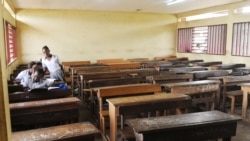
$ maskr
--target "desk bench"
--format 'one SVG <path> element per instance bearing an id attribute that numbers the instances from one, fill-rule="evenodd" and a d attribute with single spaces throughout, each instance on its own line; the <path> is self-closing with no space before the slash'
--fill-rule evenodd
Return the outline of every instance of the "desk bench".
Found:
<path id="1" fill-rule="evenodd" d="M 111 86 L 95 88 L 94 89 L 93 91 L 97 91 L 96 92 L 98 96 L 99 111 L 100 119 L 100 124 L 102 132 L 105 134 L 105 130 L 106 126 L 105 121 L 105 117 L 108 117 L 109 115 L 109 111 L 106 107 L 105 109 L 105 101 L 107 98 L 116 97 L 123 97 L 140 95 L 144 95 L 153 94 L 156 92 L 160 92 L 161 90 L 161 89 L 160 85 L 155 85 L 144 83 L 140 83 L 142 84 L 133 84 L 123 85 Z"/>
<path id="2" fill-rule="evenodd" d="M 174 141 L 200 141 L 216 139 L 222 138 L 225 141 L 230 141 L 232 136 L 235 136 L 236 134 L 237 121 L 241 120 L 241 118 L 221 112 L 217 111 L 209 111 L 205 112 L 201 112 L 180 115 L 168 116 L 159 117 L 132 119 L 125 121 L 132 129 L 133 127 L 137 140 L 138 141 L 167 141 L 165 140 Z"/>
<path id="3" fill-rule="evenodd" d="M 70 89 L 63 90 L 61 89 L 52 89 L 54 90 L 50 90 L 45 92 L 26 92 L 10 93 L 9 96 L 9 102 L 11 103 L 22 102 L 38 100 L 43 100 L 50 99 L 61 98 L 68 97 L 72 94 Z"/>
<path id="4" fill-rule="evenodd" d="M 186 95 L 180 94 L 169 94 L 162 92 L 164 93 L 156 93 L 153 95 L 131 96 L 133 97 L 121 97 L 106 99 L 109 103 L 110 123 L 110 140 L 112 141 L 116 141 L 117 139 L 117 116 L 120 115 L 123 117 L 125 115 L 137 114 L 145 112 L 154 112 L 172 109 L 176 109 L 183 108 L 185 109 L 190 107 L 192 104 L 190 97 Z M 123 123 L 120 124 L 123 125 Z"/>
<path id="5" fill-rule="evenodd" d="M 68 98 L 59 98 L 57 99 L 43 100 L 26 102 L 12 103 L 9 105 L 10 109 L 11 119 L 12 126 L 16 128 L 13 129 L 18 130 L 24 128 L 29 127 L 33 128 L 33 126 L 46 126 L 52 124 L 58 124 L 64 122 L 78 122 L 79 120 L 79 105 L 80 101 L 78 98 L 74 97 L 70 97 Z"/>
<path id="6" fill-rule="evenodd" d="M 201 80 L 199 81 L 182 82 L 176 83 L 171 83 L 161 84 L 161 85 L 166 91 L 170 91 L 172 93 L 186 94 L 191 96 L 192 98 L 193 104 L 200 104 L 202 103 L 206 105 L 206 110 L 210 110 L 208 109 L 214 110 L 215 106 L 218 106 L 215 108 L 219 108 L 220 94 L 220 81 L 214 80 Z"/>
<path id="7" fill-rule="evenodd" d="M 89 122 L 83 122 L 81 123 L 76 123 L 68 124 L 57 126 L 50 127 L 37 129 L 23 131 L 15 132 L 12 133 L 12 141 L 20 141 L 20 139 L 23 141 L 49 141 L 53 140 L 62 141 L 94 141 L 96 136 L 101 133 L 99 131 L 94 125 L 93 125 Z"/>

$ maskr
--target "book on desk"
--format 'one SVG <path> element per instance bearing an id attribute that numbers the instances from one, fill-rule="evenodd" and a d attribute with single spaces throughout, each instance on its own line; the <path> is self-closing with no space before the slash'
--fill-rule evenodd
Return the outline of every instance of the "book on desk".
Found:
<path id="1" fill-rule="evenodd" d="M 41 92 L 45 92 L 51 90 L 58 89 L 61 87 L 50 87 L 46 88 L 36 88 L 28 90 L 29 93 L 34 93 Z"/>

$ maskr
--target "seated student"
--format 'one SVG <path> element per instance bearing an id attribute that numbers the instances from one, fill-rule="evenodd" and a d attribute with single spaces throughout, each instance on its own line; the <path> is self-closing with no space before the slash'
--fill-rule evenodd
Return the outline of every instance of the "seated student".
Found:
<path id="1" fill-rule="evenodd" d="M 26 69 L 20 72 L 14 80 L 14 83 L 19 83 L 23 85 L 25 78 L 30 77 L 34 72 L 34 71 L 37 67 L 37 62 L 33 61 L 32 61 L 28 63 L 28 69 Z"/>
<path id="2" fill-rule="evenodd" d="M 53 86 L 57 84 L 58 84 L 62 83 L 54 80 L 56 79 L 48 79 L 44 78 L 44 74 L 45 74 L 44 70 L 41 68 L 37 68 L 34 72 L 34 73 L 31 77 L 27 77 L 24 82 L 23 85 L 24 87 L 28 89 L 43 88 L 47 88 Z"/>

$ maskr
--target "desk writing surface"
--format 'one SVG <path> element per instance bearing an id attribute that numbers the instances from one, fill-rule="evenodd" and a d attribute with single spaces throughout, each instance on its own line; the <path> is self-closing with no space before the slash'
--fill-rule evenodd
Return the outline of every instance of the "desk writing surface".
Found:
<path id="1" fill-rule="evenodd" d="M 50 106 L 59 104 L 74 103 L 79 103 L 80 101 L 80 99 L 75 97 L 69 97 L 67 98 L 58 98 L 56 99 L 42 100 L 33 101 L 25 102 L 12 103 L 9 105 L 10 109 L 10 110 L 15 109 L 22 109 L 32 107 L 38 107 L 47 106 L 51 105 Z"/>
<path id="2" fill-rule="evenodd" d="M 177 128 L 183 128 L 191 126 L 197 126 L 207 124 L 211 124 L 225 122 L 236 121 L 241 120 L 241 118 L 233 115 L 228 114 L 218 111 L 208 111 L 206 112 L 200 112 L 188 114 L 177 115 L 169 116 L 153 117 L 149 118 L 131 119 L 126 121 L 126 122 L 130 127 L 134 128 L 137 133 L 149 132 L 153 130 L 165 130 Z"/>
<path id="3" fill-rule="evenodd" d="M 198 85 L 211 84 L 218 83 L 219 85 L 220 81 L 216 80 L 198 80 L 200 81 L 195 81 L 183 82 L 173 83 L 161 84 L 161 86 L 167 87 L 172 88 L 170 87 L 181 86 L 188 86 L 193 85 L 191 86 Z"/>
<path id="4" fill-rule="evenodd" d="M 250 83 L 240 83 L 242 84 L 238 84 L 241 86 L 250 87 Z"/>
<path id="5" fill-rule="evenodd" d="M 190 99 L 190 96 L 182 94 L 173 94 L 162 92 L 160 93 L 156 93 L 153 95 L 143 95 L 139 96 L 123 97 L 113 98 L 107 99 L 107 102 L 109 102 L 109 104 L 113 104 L 114 106 L 131 105 L 141 103 L 157 102 L 164 101 L 172 101 L 177 100 Z"/>
<path id="6" fill-rule="evenodd" d="M 111 86 L 97 87 L 93 88 L 92 87 L 93 91 L 97 91 L 99 89 L 103 89 L 116 88 L 124 87 L 133 86 L 139 86 L 150 85 L 154 85 L 150 83 L 139 83 L 137 84 L 133 84 L 119 85 Z"/>
<path id="7" fill-rule="evenodd" d="M 80 123 L 75 123 L 63 125 L 49 127 L 23 131 L 15 132 L 12 133 L 12 141 L 21 141 L 19 140 L 26 141 L 40 141 L 45 140 L 43 141 L 52 140 L 61 140 L 69 138 L 73 138 L 78 136 L 91 135 L 95 135 L 100 134 L 100 132 L 94 125 L 89 122 L 82 122 Z"/>

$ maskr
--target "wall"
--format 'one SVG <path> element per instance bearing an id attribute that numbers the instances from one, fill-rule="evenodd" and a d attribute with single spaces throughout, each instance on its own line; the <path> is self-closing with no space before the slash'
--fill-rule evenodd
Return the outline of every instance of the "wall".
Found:
<path id="1" fill-rule="evenodd" d="M 192 15 L 202 14 L 203 13 L 219 11 L 228 9 L 230 12 L 229 16 L 216 18 L 201 20 L 192 21 L 186 22 L 179 22 L 177 26 L 179 28 L 189 27 L 202 26 L 210 25 L 223 24 L 227 24 L 227 36 L 226 51 L 226 55 L 208 55 L 202 54 L 182 53 L 177 53 L 175 54 L 179 57 L 184 57 L 182 56 L 188 57 L 191 59 L 202 59 L 206 61 L 223 61 L 223 63 L 244 63 L 248 66 L 250 66 L 249 57 L 247 57 L 231 56 L 232 33 L 232 31 L 234 22 L 243 22 L 250 21 L 250 17 L 249 14 L 243 14 L 245 15 L 239 14 L 234 14 L 233 11 L 234 9 L 246 6 L 250 6 L 250 2 L 248 1 L 244 1 L 246 2 L 241 2 L 234 4 L 229 4 L 227 5 L 210 8 L 194 11 L 178 14 L 177 17 L 184 17 Z"/>
<path id="2" fill-rule="evenodd" d="M 171 55 L 175 54 L 176 20 L 177 22 L 176 16 L 165 14 L 155 14 L 115 12 L 78 11 L 52 10 L 18 10 L 16 14 L 17 20 L 18 45 L 20 48 L 21 63 L 26 63 L 32 60 L 39 60 L 42 56 L 41 48 L 46 44 L 50 49 L 52 54 L 54 53 L 58 55 L 62 61 L 89 60 L 94 62 L 98 59 L 119 58 L 132 58 L 145 57 L 152 58 L 156 56 Z"/>

